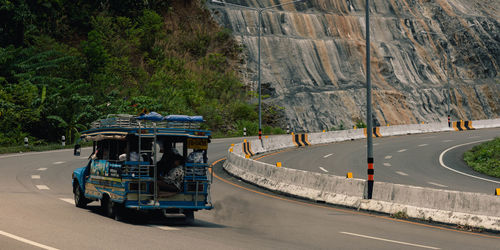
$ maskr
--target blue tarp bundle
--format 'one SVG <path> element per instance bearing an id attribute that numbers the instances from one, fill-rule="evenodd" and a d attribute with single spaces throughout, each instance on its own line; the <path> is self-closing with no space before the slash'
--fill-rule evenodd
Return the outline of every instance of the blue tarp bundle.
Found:
<path id="1" fill-rule="evenodd" d="M 164 117 L 158 113 L 154 112 L 151 112 L 147 114 L 142 114 L 141 116 L 135 117 L 136 119 L 141 120 L 159 121 L 176 122 L 204 122 L 203 117 L 201 116 L 197 116 L 177 115 L 169 115 Z"/>
<path id="2" fill-rule="evenodd" d="M 143 120 L 160 121 L 161 121 L 165 118 L 163 116 L 155 112 L 151 112 L 147 114 L 143 114 L 140 116 L 136 117 L 136 119 Z"/>
<path id="3" fill-rule="evenodd" d="M 164 118 L 167 122 L 202 122 L 204 121 L 202 116 L 196 116 L 178 115 L 169 115 Z"/>

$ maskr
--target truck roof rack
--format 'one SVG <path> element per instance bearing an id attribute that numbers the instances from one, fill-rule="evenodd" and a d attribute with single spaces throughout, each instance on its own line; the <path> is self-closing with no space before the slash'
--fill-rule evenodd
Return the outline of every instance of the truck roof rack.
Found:
<path id="1" fill-rule="evenodd" d="M 141 115 L 142 116 L 135 116 L 127 114 L 109 114 L 106 118 L 95 121 L 91 123 L 91 129 L 104 128 L 138 128 L 140 123 L 140 127 L 153 127 L 153 123 L 156 123 L 156 128 L 171 128 L 194 129 L 199 129 L 201 125 L 204 121 L 202 116 L 173 115 L 169 115 L 164 117 L 159 114 L 155 112 L 150 113 Z"/>

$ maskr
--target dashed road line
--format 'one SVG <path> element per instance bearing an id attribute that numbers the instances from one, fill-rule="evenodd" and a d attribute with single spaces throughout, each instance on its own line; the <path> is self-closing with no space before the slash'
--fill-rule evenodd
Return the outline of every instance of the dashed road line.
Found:
<path id="1" fill-rule="evenodd" d="M 426 182 L 429 184 L 440 187 L 448 187 L 448 186 L 436 183 L 432 182 Z"/>
<path id="2" fill-rule="evenodd" d="M 404 176 L 408 176 L 408 174 L 404 172 L 398 171 L 395 172 L 398 174 Z"/>
<path id="3" fill-rule="evenodd" d="M 36 170 L 40 171 L 44 171 L 48 169 L 46 168 L 39 168 Z"/>
<path id="4" fill-rule="evenodd" d="M 396 151 L 400 153 L 403 152 L 407 151 L 407 149 L 399 149 L 401 150 Z"/>
<path id="5" fill-rule="evenodd" d="M 392 157 L 392 155 L 388 155 L 383 158 L 385 159 L 391 159 Z"/>
<path id="6" fill-rule="evenodd" d="M 469 137 L 469 139 L 477 138 L 481 138 L 481 136 L 473 136 Z"/>
<path id="7" fill-rule="evenodd" d="M 418 145 L 418 147 L 421 147 L 428 146 L 428 144 L 422 144 Z"/>
<path id="8" fill-rule="evenodd" d="M 373 146 L 375 146 L 379 145 L 379 143 L 374 143 Z"/>
<path id="9" fill-rule="evenodd" d="M 452 142 L 454 140 L 444 140 L 441 142 Z"/>
<path id="10" fill-rule="evenodd" d="M 320 167 L 318 168 L 324 172 L 328 173 L 328 170 L 327 170 L 322 167 Z"/>
<path id="11" fill-rule="evenodd" d="M 387 162 L 383 163 L 384 166 L 390 167 L 393 166 L 389 163 L 385 163 Z"/>
<path id="12" fill-rule="evenodd" d="M 31 179 L 40 179 L 40 175 L 31 175 Z"/>
<path id="13" fill-rule="evenodd" d="M 162 230 L 169 231 L 177 231 L 180 229 L 176 228 L 167 226 L 151 226 Z"/>
<path id="14" fill-rule="evenodd" d="M 48 186 L 44 185 L 36 185 L 36 187 L 40 190 L 49 190 L 50 188 Z"/>
<path id="15" fill-rule="evenodd" d="M 328 155 L 323 156 L 323 158 L 327 158 L 331 156 L 332 155 L 334 154 L 332 153 L 330 154 L 326 154 Z"/>
<path id="16" fill-rule="evenodd" d="M 44 245 L 40 243 L 29 240 L 25 238 L 8 233 L 0 230 L 0 235 L 2 235 L 18 241 L 34 246 L 44 249 L 51 250 L 57 250 L 57 248 L 49 247 L 51 246 Z"/>
<path id="17" fill-rule="evenodd" d="M 58 198 L 61 200 L 65 202 L 69 203 L 73 205 L 75 204 L 74 201 L 74 199 L 68 198 Z"/>
<path id="18" fill-rule="evenodd" d="M 340 233 L 349 235 L 354 236 L 370 239 L 388 242 L 404 245 L 412 246 L 417 247 L 429 249 L 440 249 L 440 248 L 429 246 L 422 245 L 418 244 L 411 243 L 399 241 L 387 239 L 376 237 L 358 234 L 347 232 L 340 232 Z"/>
<path id="19" fill-rule="evenodd" d="M 53 163 L 55 165 L 57 165 L 65 163 L 64 161 L 58 161 Z"/>

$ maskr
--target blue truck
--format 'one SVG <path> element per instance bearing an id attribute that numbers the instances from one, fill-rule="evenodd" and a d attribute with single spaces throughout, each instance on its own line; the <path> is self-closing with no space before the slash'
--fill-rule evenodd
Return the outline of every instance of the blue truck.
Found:
<path id="1" fill-rule="evenodd" d="M 85 208 L 89 202 L 99 201 L 105 215 L 116 219 L 122 215 L 125 210 L 162 210 L 164 214 L 173 213 L 184 214 L 188 222 L 194 221 L 194 211 L 213 209 L 210 194 L 210 189 L 213 178 L 211 167 L 208 163 L 207 152 L 210 139 L 210 131 L 199 129 L 204 119 L 200 116 L 170 115 L 165 117 L 153 112 L 139 116 L 119 114 L 110 116 L 92 123 L 92 128 L 81 133 L 80 141 L 93 141 L 93 149 L 86 166 L 73 170 L 72 181 L 75 205 L 81 208 Z M 77 143 L 74 150 L 74 155 L 80 155 L 81 148 Z M 174 172 L 174 177 L 170 176 Z"/>

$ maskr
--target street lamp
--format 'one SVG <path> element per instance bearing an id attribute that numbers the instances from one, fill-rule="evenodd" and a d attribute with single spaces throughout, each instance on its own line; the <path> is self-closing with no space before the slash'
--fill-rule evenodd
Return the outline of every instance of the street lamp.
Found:
<path id="1" fill-rule="evenodd" d="M 372 113 L 372 109 L 371 105 L 372 99 L 370 75 L 371 68 L 370 67 L 370 21 L 369 0 L 366 0 L 365 5 L 365 10 L 366 44 L 366 98 L 367 118 L 366 116 L 367 124 L 367 162 L 368 166 L 367 173 L 367 188 L 366 199 L 372 199 L 373 188 L 374 184 L 374 169 L 373 146 L 373 128 L 372 124 L 373 120 Z"/>
<path id="2" fill-rule="evenodd" d="M 259 138 L 261 141 L 262 133 L 262 126 L 261 103 L 261 45 L 260 45 L 262 18 L 262 12 L 269 9 L 299 2 L 303 2 L 308 0 L 297 0 L 285 3 L 273 5 L 268 7 L 262 8 L 255 8 L 237 4 L 229 3 L 217 0 L 212 0 L 212 4 L 213 3 L 221 4 L 256 11 L 258 12 L 258 105 L 259 127 Z"/>
<path id="3" fill-rule="evenodd" d="M 451 127 L 451 123 L 450 119 L 451 113 L 450 107 L 451 99 L 451 95 L 450 76 L 450 71 L 449 73 L 450 66 L 448 66 L 446 69 L 447 86 L 448 90 L 447 107 L 447 114 L 448 126 Z M 476 25 L 477 24 L 472 24 L 468 26 L 454 31 L 453 30 L 453 34 L 457 33 L 464 30 L 468 29 Z M 426 34 L 437 35 L 441 35 L 441 33 L 422 31 L 419 33 Z M 447 52 L 448 58 L 448 65 L 451 65 L 450 64 L 451 57 L 449 51 Z"/>

